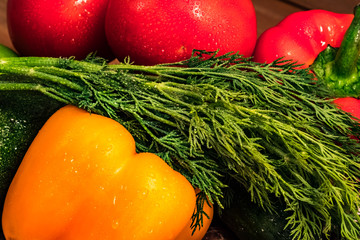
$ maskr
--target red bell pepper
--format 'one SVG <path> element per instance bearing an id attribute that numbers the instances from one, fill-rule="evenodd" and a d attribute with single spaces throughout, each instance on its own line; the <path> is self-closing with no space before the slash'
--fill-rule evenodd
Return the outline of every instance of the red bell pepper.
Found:
<path id="1" fill-rule="evenodd" d="M 309 10 L 294 13 L 286 17 L 277 25 L 266 30 L 258 39 L 254 52 L 254 61 L 258 62 L 269 63 L 281 57 L 288 60 L 292 60 L 304 65 L 302 67 L 308 67 L 313 62 L 320 52 L 324 50 L 327 46 L 329 44 L 334 47 L 339 47 L 343 39 L 345 32 L 348 28 L 354 16 L 353 14 L 339 14 L 323 10 Z"/>
<path id="2" fill-rule="evenodd" d="M 334 103 L 339 108 L 351 114 L 356 120 L 360 121 L 360 76 L 359 72 L 360 68 L 360 62 L 358 61 L 360 50 L 360 4 L 354 8 L 354 14 L 340 14 L 322 10 L 313 10 L 298 12 L 290 15 L 284 19 L 276 26 L 265 31 L 259 38 L 254 53 L 254 60 L 258 62 L 265 62 L 269 63 L 282 57 L 285 60 L 291 60 L 300 64 L 304 64 L 298 68 L 304 68 L 309 67 L 315 75 L 316 79 L 320 81 L 330 89 L 330 97 L 335 98 Z"/>
<path id="3" fill-rule="evenodd" d="M 338 108 L 351 114 L 354 119 L 355 120 L 360 121 L 360 100 L 356 98 L 352 97 L 346 97 L 342 98 L 338 98 L 333 101 L 333 102 Z"/>

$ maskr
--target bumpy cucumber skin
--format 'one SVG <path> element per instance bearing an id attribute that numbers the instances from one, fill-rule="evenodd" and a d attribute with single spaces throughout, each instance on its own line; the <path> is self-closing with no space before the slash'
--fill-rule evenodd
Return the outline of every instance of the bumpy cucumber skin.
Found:
<path id="1" fill-rule="evenodd" d="M 291 234 L 291 225 L 286 228 L 287 222 L 287 217 L 289 217 L 289 213 L 285 212 L 282 204 L 274 199 L 275 212 L 271 213 L 264 210 L 256 204 L 251 201 L 249 194 L 245 191 L 239 190 L 233 202 L 221 212 L 220 219 L 225 226 L 231 231 L 233 232 L 237 239 L 242 240 L 291 240 L 294 238 Z M 328 239 L 333 240 L 342 240 L 338 227 L 334 224 L 329 237 L 322 236 L 317 240 L 324 240 Z M 335 218 L 333 222 L 337 222 Z"/>
<path id="2" fill-rule="evenodd" d="M 25 93 L 11 92 L 0 92 L 0 194 L 2 200 L 7 190 L 8 186 L 24 155 L 27 149 L 34 138 L 47 119 L 60 107 L 60 103 L 50 99 L 48 97 L 32 92 Z"/>
<path id="3" fill-rule="evenodd" d="M 278 214 L 272 214 L 265 211 L 261 208 L 255 204 L 250 201 L 248 194 L 243 194 L 245 195 L 238 196 L 236 201 L 228 208 L 224 209 L 221 215 L 221 219 L 225 224 L 239 239 L 264 240 L 291 240 L 290 231 L 288 227 L 288 229 L 284 229 L 286 225 L 286 213 L 278 211 Z"/>
<path id="4" fill-rule="evenodd" d="M 35 92 L 23 92 L 10 91 L 12 92 L 1 91 L 0 94 L 0 201 L 1 211 L 7 190 L 16 171 L 28 148 L 40 129 L 46 121 L 62 104 L 45 96 Z"/>

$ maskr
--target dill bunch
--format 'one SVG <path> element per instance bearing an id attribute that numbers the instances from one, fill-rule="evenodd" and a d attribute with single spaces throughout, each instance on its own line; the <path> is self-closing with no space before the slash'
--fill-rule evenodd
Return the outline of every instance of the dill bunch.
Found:
<path id="1" fill-rule="evenodd" d="M 85 62 L 72 59 L 32 57 L 0 58 L 0 90 L 37 91 L 66 104 L 72 104 L 92 112 L 107 116 L 123 124 L 135 138 L 138 150 L 156 153 L 173 168 L 181 173 L 206 196 L 223 208 L 237 194 L 227 194 L 226 189 L 233 183 L 243 186 L 251 196 L 252 200 L 268 211 L 272 211 L 274 206 L 272 199 L 275 197 L 283 202 L 289 214 L 287 227 L 291 228 L 293 239 L 311 240 L 330 235 L 332 226 L 336 225 L 344 239 L 357 239 L 360 234 L 358 209 L 360 205 L 359 190 L 360 163 L 358 154 L 360 145 L 352 136 L 359 136 L 360 130 L 358 123 L 331 103 L 328 90 L 316 82 L 308 69 L 298 69 L 294 63 L 280 59 L 270 64 L 256 63 L 235 53 L 217 56 L 217 52 L 208 52 L 196 50 L 190 59 L 176 63 L 151 66 L 131 65 L 129 58 L 119 64 L 107 64 L 104 60 L 90 56 Z M 199 227 L 204 215 L 199 210 L 193 215 L 194 228 Z M 199 206 L 205 202 L 198 201 Z"/>

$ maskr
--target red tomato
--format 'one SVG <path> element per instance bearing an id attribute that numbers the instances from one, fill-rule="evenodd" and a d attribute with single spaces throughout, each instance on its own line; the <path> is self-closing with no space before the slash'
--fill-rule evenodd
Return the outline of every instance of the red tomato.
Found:
<path id="1" fill-rule="evenodd" d="M 193 49 L 212 51 L 219 50 L 219 55 L 230 51 L 237 52 L 247 57 L 251 56 L 256 43 L 256 18 L 254 8 L 251 0 L 109 0 L 109 4 L 105 22 L 105 30 L 109 45 L 117 58 L 121 61 L 128 56 L 137 64 L 151 65 L 161 63 L 176 62 L 190 57 Z"/>
<path id="2" fill-rule="evenodd" d="M 15 48 L 21 55 L 57 57 L 67 57 L 74 56 L 80 59 L 84 58 L 91 52 L 97 52 L 99 56 L 110 58 L 111 52 L 106 41 L 104 26 L 105 17 L 108 0 L 8 0 L 7 11 L 7 18 L 9 33 L 10 37 Z"/>

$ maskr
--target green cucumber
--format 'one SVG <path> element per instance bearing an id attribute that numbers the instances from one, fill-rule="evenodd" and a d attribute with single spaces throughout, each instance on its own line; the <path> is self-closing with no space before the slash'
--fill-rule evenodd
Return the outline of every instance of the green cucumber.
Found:
<path id="1" fill-rule="evenodd" d="M 278 211 L 277 214 L 273 214 L 266 211 L 251 201 L 248 193 L 241 193 L 231 205 L 223 210 L 220 217 L 223 222 L 239 239 L 264 240 L 291 240 L 290 229 L 285 227 L 287 223 L 286 217 L 287 217 L 286 212 Z"/>
<path id="2" fill-rule="evenodd" d="M 219 217 L 220 221 L 240 240 L 292 240 L 294 239 L 291 233 L 291 226 L 286 227 L 290 213 L 283 210 L 284 208 L 283 204 L 279 202 L 274 202 L 274 212 L 272 213 L 268 212 L 253 202 L 252 202 L 248 193 L 242 189 L 235 188 L 237 189 L 236 193 L 234 192 L 238 197 L 220 212 Z M 323 236 L 318 240 L 341 240 L 340 232 L 338 225 L 332 225 L 332 230 L 329 237 Z M 336 223 L 338 220 L 333 219 Z"/>
<path id="3" fill-rule="evenodd" d="M 0 204 L 2 206 L 7 190 L 14 175 L 27 149 L 39 130 L 45 122 L 56 109 L 60 107 L 60 103 L 37 92 L 30 92 L 2 91 L 0 94 Z M 0 45 L 0 57 L 18 57 L 17 53 L 10 48 L 1 44 Z M 0 78 L 5 78 L 8 76 L 3 74 Z"/>
<path id="4" fill-rule="evenodd" d="M 0 202 L 3 203 L 8 187 L 22 159 L 30 144 L 44 123 L 59 107 L 61 104 L 40 94 L 33 92 L 26 93 L 22 92 L 18 94 L 15 92 L 1 92 L 0 97 Z"/>

